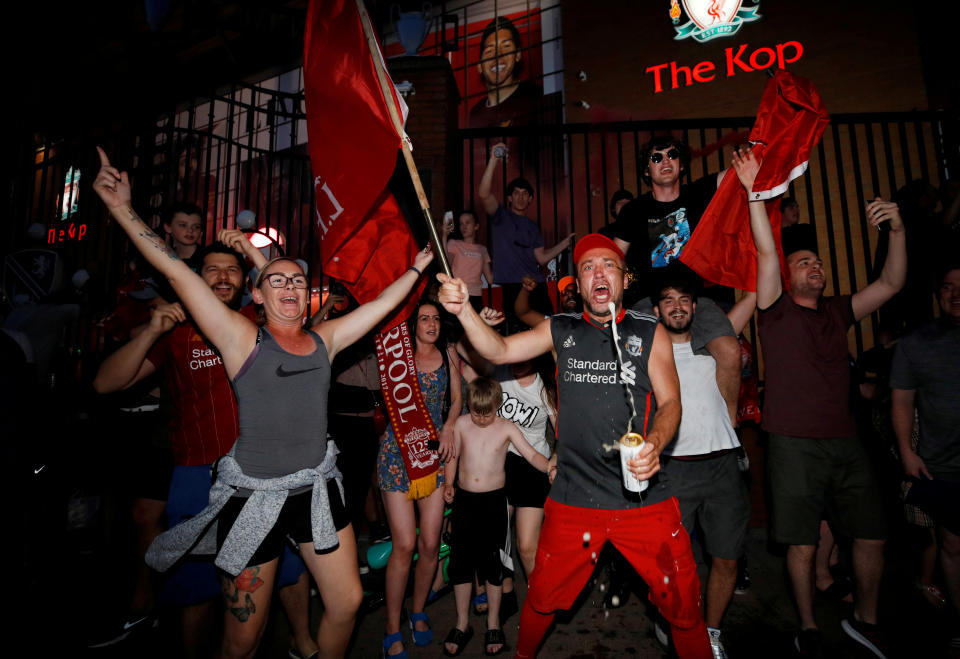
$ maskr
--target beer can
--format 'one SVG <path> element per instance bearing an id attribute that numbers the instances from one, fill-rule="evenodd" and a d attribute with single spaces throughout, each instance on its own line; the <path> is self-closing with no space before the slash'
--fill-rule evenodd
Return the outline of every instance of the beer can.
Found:
<path id="1" fill-rule="evenodd" d="M 644 443 L 643 437 L 637 433 L 626 433 L 620 439 L 620 454 L 623 482 L 624 486 L 628 491 L 635 492 L 641 492 L 647 489 L 648 485 L 648 480 L 638 480 L 628 468 L 627 462 L 638 455 Z"/>

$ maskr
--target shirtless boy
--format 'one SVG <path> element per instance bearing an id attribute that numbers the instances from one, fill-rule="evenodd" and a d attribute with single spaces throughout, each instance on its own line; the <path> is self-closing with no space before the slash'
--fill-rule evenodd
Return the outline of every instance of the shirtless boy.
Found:
<path id="1" fill-rule="evenodd" d="M 505 641 L 499 618 L 501 589 L 505 568 L 510 568 L 510 550 L 508 538 L 509 515 L 505 488 L 505 464 L 509 445 L 513 445 L 528 462 L 553 478 L 557 466 L 534 449 L 525 439 L 515 424 L 496 415 L 502 400 L 502 391 L 498 382 L 481 376 L 467 385 L 466 398 L 470 413 L 459 418 L 454 426 L 455 458 L 447 462 L 446 474 L 458 474 L 458 485 L 452 519 L 452 548 L 449 572 L 454 588 L 457 610 L 457 625 L 447 636 L 444 646 L 444 655 L 458 656 L 473 634 L 468 622 L 471 588 L 475 573 L 480 582 L 485 582 L 489 605 L 487 613 L 488 630 L 485 635 L 485 654 L 497 654 L 503 650 Z M 454 478 L 447 478 L 444 495 L 448 502 L 454 502 Z"/>

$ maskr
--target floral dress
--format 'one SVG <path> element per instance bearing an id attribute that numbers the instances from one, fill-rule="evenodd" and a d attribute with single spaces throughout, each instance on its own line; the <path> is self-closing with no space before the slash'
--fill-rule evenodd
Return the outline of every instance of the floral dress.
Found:
<path id="1" fill-rule="evenodd" d="M 392 428 L 388 425 L 387 432 L 381 440 L 377 463 L 378 485 L 383 492 L 409 491 L 409 481 L 402 456 Z M 449 379 L 446 366 L 442 364 L 439 368 L 431 372 L 418 372 L 418 380 L 425 404 L 438 434 L 444 425 L 443 411 Z M 437 473 L 437 487 L 444 483 L 443 463 Z"/>

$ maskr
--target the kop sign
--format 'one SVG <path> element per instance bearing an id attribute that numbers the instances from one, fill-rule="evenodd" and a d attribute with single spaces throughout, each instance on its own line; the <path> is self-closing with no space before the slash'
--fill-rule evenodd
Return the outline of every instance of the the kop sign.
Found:
<path id="1" fill-rule="evenodd" d="M 674 60 L 645 67 L 645 73 L 652 76 L 654 93 L 713 81 L 719 73 L 731 77 L 741 72 L 750 72 L 774 67 L 783 69 L 789 64 L 800 60 L 804 53 L 804 44 L 794 39 L 769 46 L 751 48 L 747 43 L 723 49 L 724 62 L 719 67 L 715 61 L 706 60 L 683 66 Z M 690 20 L 681 26 L 680 0 L 671 0 L 670 16 L 673 21 L 676 33 L 674 40 L 690 38 L 702 43 L 718 37 L 730 36 L 736 33 L 744 22 L 756 21 L 761 17 L 758 13 L 759 2 L 755 1 L 750 8 L 744 8 L 740 0 L 682 0 L 683 8 Z"/>
<path id="2" fill-rule="evenodd" d="M 676 32 L 675 40 L 691 38 L 701 43 L 719 37 L 731 36 L 737 32 L 743 23 L 757 20 L 761 17 L 757 12 L 759 8 L 759 0 L 750 8 L 742 7 L 742 0 L 682 0 L 683 9 L 689 19 L 687 23 L 680 25 L 681 12 L 678 0 L 671 0 L 669 15 L 673 21 Z"/>

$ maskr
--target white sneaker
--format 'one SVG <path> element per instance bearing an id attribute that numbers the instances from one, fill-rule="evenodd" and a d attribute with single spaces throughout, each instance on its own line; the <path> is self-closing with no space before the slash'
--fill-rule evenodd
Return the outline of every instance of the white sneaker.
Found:
<path id="1" fill-rule="evenodd" d="M 718 628 L 707 627 L 711 647 L 714 659 L 728 659 L 728 658 L 721 640 L 721 632 Z"/>

